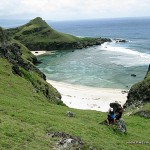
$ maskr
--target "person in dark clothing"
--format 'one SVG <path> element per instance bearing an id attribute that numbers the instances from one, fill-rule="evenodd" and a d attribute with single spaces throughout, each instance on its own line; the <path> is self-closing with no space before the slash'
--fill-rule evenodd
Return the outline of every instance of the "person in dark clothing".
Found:
<path id="1" fill-rule="evenodd" d="M 116 116 L 116 120 L 119 120 L 122 116 L 123 112 L 123 108 L 121 106 L 117 108 L 116 113 L 117 113 Z"/>
<path id="2" fill-rule="evenodd" d="M 115 113 L 113 109 L 114 108 L 110 108 L 108 112 L 107 119 L 106 120 L 108 126 L 110 123 L 115 123 Z"/>

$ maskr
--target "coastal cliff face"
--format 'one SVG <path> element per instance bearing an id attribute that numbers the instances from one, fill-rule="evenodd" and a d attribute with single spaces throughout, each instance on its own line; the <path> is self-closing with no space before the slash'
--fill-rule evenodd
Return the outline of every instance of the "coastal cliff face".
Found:
<path id="1" fill-rule="evenodd" d="M 25 46 L 31 50 L 49 50 L 47 51 L 54 50 L 73 49 L 80 49 L 95 45 L 100 45 L 105 42 L 109 42 L 112 40 L 105 38 L 79 38 L 72 35 L 67 34 L 59 32 L 51 28 L 42 18 L 38 17 L 32 20 L 28 23 L 22 26 L 16 28 L 8 29 L 6 31 L 10 36 L 24 44 Z"/>
<path id="2" fill-rule="evenodd" d="M 126 103 L 125 103 L 124 107 L 134 106 L 138 106 L 144 103 L 150 103 L 150 64 L 146 75 L 143 81 L 140 82 L 132 86 L 128 94 Z"/>
<path id="3" fill-rule="evenodd" d="M 35 56 L 31 54 L 31 52 L 23 45 L 19 42 L 13 39 L 9 38 L 3 30 L 4 29 L 0 28 L 0 59 L 6 59 L 9 63 L 11 65 L 12 73 L 17 76 L 19 81 L 19 77 L 23 78 L 30 82 L 31 83 L 33 87 L 33 91 L 37 93 L 42 93 L 45 97 L 45 98 L 54 103 L 61 104 L 62 104 L 61 97 L 57 90 L 50 85 L 46 83 L 46 77 L 39 69 L 35 68 L 37 67 L 33 64 L 37 62 L 37 60 Z M 24 88 L 23 85 L 22 88 Z"/>

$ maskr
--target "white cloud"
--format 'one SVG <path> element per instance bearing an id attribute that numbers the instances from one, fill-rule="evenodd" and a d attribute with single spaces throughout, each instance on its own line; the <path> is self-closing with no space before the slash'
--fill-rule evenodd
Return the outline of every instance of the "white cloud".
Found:
<path id="1" fill-rule="evenodd" d="M 124 17 L 143 16 L 148 16 L 150 13 L 150 0 L 97 0 L 6 0 L 2 0 L 0 3 L 0 18 L 15 18 L 24 19 L 28 18 L 30 19 L 34 17 L 39 16 L 43 17 L 45 19 L 58 20 L 79 19 L 100 18 Z"/>

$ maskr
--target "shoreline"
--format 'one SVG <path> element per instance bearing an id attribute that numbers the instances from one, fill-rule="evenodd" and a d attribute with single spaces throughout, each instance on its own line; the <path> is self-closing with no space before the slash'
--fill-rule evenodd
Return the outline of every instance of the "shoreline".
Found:
<path id="1" fill-rule="evenodd" d="M 42 50 L 44 51 L 40 50 L 36 50 L 38 51 L 30 51 L 33 55 L 38 56 L 46 54 L 54 54 L 56 52 L 54 51 L 48 51 Z"/>
<path id="2" fill-rule="evenodd" d="M 124 89 L 119 89 L 103 88 L 87 87 L 89 86 L 76 85 L 60 82 L 55 81 L 51 80 L 47 80 L 48 84 L 49 83 L 59 91 L 62 97 L 62 99 L 61 99 L 65 105 L 66 104 L 69 108 L 72 108 L 86 110 L 94 110 L 103 112 L 107 112 L 109 108 L 109 104 L 112 102 L 117 102 L 123 106 L 125 103 L 127 99 L 127 95 L 126 91 L 124 94 Z"/>
<path id="3" fill-rule="evenodd" d="M 42 55 L 47 53 L 47 51 L 30 51 L 33 55 L 37 56 Z"/>

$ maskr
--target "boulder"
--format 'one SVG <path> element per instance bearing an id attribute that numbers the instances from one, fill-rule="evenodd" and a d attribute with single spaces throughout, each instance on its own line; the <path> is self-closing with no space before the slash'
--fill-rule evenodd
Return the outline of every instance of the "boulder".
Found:
<path id="1" fill-rule="evenodd" d="M 71 111 L 67 111 L 66 114 L 68 117 L 75 117 L 75 114 L 72 112 Z"/>
<path id="2" fill-rule="evenodd" d="M 135 74 L 131 74 L 132 77 L 136 77 L 136 75 Z"/>

